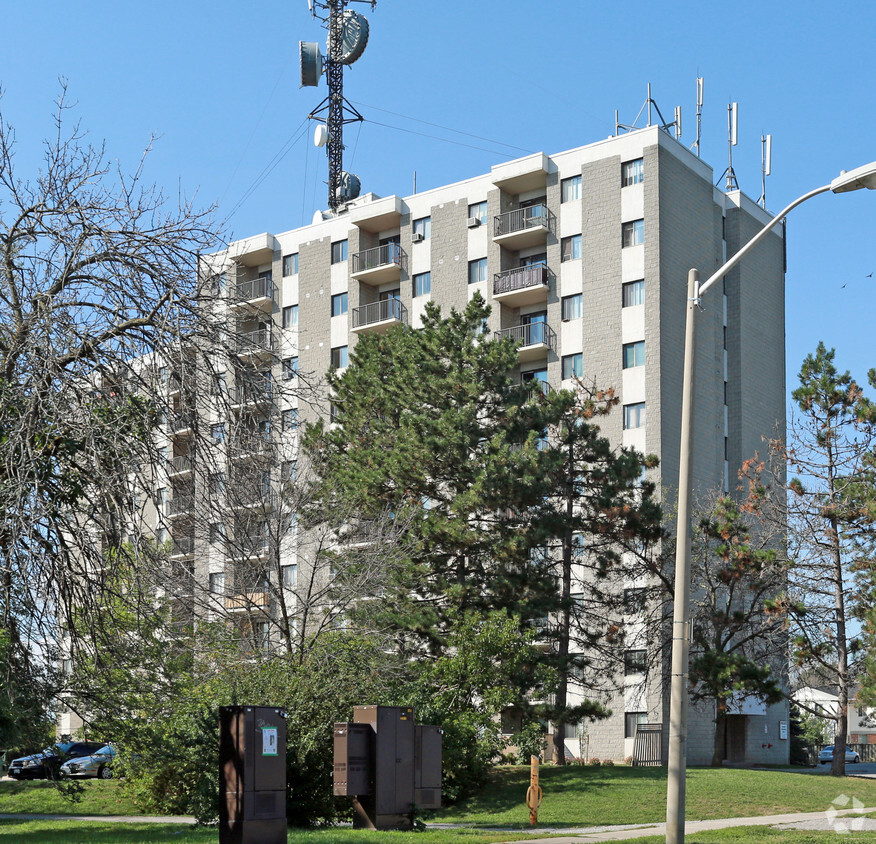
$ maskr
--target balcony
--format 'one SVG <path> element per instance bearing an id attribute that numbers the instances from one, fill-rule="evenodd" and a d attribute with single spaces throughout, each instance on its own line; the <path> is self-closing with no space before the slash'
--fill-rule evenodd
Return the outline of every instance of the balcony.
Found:
<path id="1" fill-rule="evenodd" d="M 276 493 L 272 492 L 258 491 L 253 491 L 252 497 L 247 497 L 245 490 L 238 490 L 236 500 L 232 502 L 232 508 L 238 510 L 245 510 L 254 512 L 265 513 L 273 511 L 277 506 L 278 498 Z"/>
<path id="2" fill-rule="evenodd" d="M 259 278 L 252 280 L 239 282 L 230 289 L 228 295 L 228 307 L 232 309 L 240 309 L 270 312 L 276 299 L 277 289 L 271 278 Z"/>
<path id="3" fill-rule="evenodd" d="M 515 268 L 498 273 L 494 276 L 493 289 L 493 298 L 510 307 L 516 308 L 547 301 L 548 287 L 548 269 L 544 261 L 533 265 Z"/>
<path id="4" fill-rule="evenodd" d="M 254 358 L 270 357 L 276 351 L 276 339 L 269 327 L 239 334 L 234 339 L 234 348 L 237 355 L 241 357 Z"/>
<path id="5" fill-rule="evenodd" d="M 261 382 L 241 383 L 228 389 L 228 397 L 230 405 L 233 410 L 238 410 L 248 407 L 256 407 L 270 405 L 273 399 L 273 383 L 269 381 L 259 381 Z"/>
<path id="6" fill-rule="evenodd" d="M 395 325 L 409 325 L 408 310 L 399 299 L 392 298 L 368 304 L 352 309 L 352 332 L 370 331 L 380 333 Z"/>
<path id="7" fill-rule="evenodd" d="M 194 495 L 177 495 L 172 497 L 168 503 L 168 508 L 167 513 L 170 518 L 176 518 L 190 516 L 194 510 Z"/>
<path id="8" fill-rule="evenodd" d="M 399 280 L 402 270 L 407 271 L 407 255 L 400 245 L 395 243 L 388 243 L 383 245 L 352 254 L 351 275 L 364 283 L 372 285 L 378 285 Z"/>
<path id="9" fill-rule="evenodd" d="M 495 333 L 497 339 L 511 338 L 517 346 L 520 362 L 526 362 L 545 358 L 549 352 L 556 349 L 556 332 L 545 322 L 534 322 L 501 330 Z"/>
<path id="10" fill-rule="evenodd" d="M 256 611 L 261 612 L 267 612 L 270 607 L 270 594 L 266 590 L 248 591 L 225 597 L 225 607 L 228 612 L 239 612 L 243 613 Z"/>
<path id="11" fill-rule="evenodd" d="M 242 557 L 246 559 L 262 558 L 266 555 L 269 549 L 269 537 L 263 532 L 259 533 L 246 533 L 236 538 L 236 544 Z"/>
<path id="12" fill-rule="evenodd" d="M 539 204 L 509 211 L 494 218 L 494 232 L 493 239 L 495 243 L 514 251 L 545 244 L 549 233 L 553 231 L 555 217 L 544 204 Z"/>
<path id="13" fill-rule="evenodd" d="M 195 422 L 195 418 L 193 414 L 188 413 L 184 414 L 178 414 L 171 416 L 168 420 L 168 428 L 169 432 L 172 437 L 190 437 L 193 433 Z"/>
<path id="14" fill-rule="evenodd" d="M 191 474 L 193 470 L 193 463 L 191 455 L 180 455 L 172 458 L 168 461 L 168 476 L 171 478 L 185 477 Z"/>
<path id="15" fill-rule="evenodd" d="M 270 456 L 271 450 L 271 440 L 268 434 L 253 433 L 248 435 L 242 434 L 235 437 L 229 442 L 228 451 L 228 458 L 234 461 L 253 459 L 263 459 Z"/>
<path id="16" fill-rule="evenodd" d="M 174 538 L 172 541 L 170 551 L 170 558 L 174 560 L 186 559 L 194 555 L 194 536 L 186 536 L 186 537 Z"/>

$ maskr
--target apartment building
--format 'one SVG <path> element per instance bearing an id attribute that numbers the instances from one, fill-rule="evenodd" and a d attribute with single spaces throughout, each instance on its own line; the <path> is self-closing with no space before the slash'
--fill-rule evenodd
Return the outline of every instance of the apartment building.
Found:
<path id="1" fill-rule="evenodd" d="M 769 219 L 769 215 L 742 193 L 717 190 L 712 169 L 663 130 L 652 126 L 554 155 L 535 154 L 492 167 L 489 173 L 406 197 L 362 195 L 337 214 L 317 212 L 311 225 L 278 234 L 264 233 L 233 242 L 226 251 L 204 258 L 204 271 L 233 328 L 234 366 L 217 365 L 204 392 L 224 402 L 186 395 L 187 380 L 168 373 L 167 469 L 162 493 L 147 516 L 168 531 L 173 554 L 226 612 L 239 610 L 251 635 L 265 639 L 278 618 L 294 629 L 303 563 L 293 520 L 276 522 L 276 489 L 297 471 L 297 423 L 328 413 L 325 403 L 303 401 L 300 390 L 280 388 L 345 366 L 360 336 L 399 325 L 417 328 L 427 302 L 461 309 L 476 290 L 492 305 L 488 330 L 518 342 L 519 377 L 570 388 L 577 376 L 618 393 L 622 405 L 601 426 L 611 440 L 660 457 L 658 488 L 671 503 L 677 483 L 685 303 L 688 269 L 696 266 L 705 278 Z M 734 486 L 736 469 L 785 423 L 783 230 L 779 227 L 704 303 L 699 325 L 694 477 L 697 488 L 727 490 Z M 569 754 L 620 760 L 632 754 L 638 724 L 662 724 L 663 758 L 668 740 L 668 687 L 664 677 L 641 675 L 643 642 L 624 655 L 624 688 L 605 701 L 614 714 L 605 721 L 585 726 L 586 737 L 571 729 L 566 741 Z M 726 757 L 731 762 L 787 762 L 787 709 L 740 698 L 729 721 Z M 692 709 L 688 763 L 708 765 L 712 756 L 714 710 Z M 195 472 L 194 426 L 225 456 L 207 476 Z M 234 527 L 197 517 L 199 501 L 226 495 Z M 219 540 L 229 532 L 249 542 L 232 553 Z M 273 552 L 280 565 L 269 569 L 261 564 Z"/>

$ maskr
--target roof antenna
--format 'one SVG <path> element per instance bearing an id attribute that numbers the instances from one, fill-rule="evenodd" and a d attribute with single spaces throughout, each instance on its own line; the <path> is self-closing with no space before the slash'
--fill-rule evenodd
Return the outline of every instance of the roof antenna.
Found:
<path id="1" fill-rule="evenodd" d="M 689 149 L 695 149 L 697 157 L 700 157 L 701 133 L 701 123 L 703 102 L 704 84 L 704 77 L 697 77 L 696 126 L 696 139 L 694 143 Z"/>
<path id="2" fill-rule="evenodd" d="M 762 191 L 758 202 L 765 210 L 766 206 L 766 177 L 771 174 L 771 134 L 761 135 L 762 152 Z"/>
<path id="3" fill-rule="evenodd" d="M 301 76 L 301 86 L 317 86 L 321 75 L 325 73 L 329 94 L 307 118 L 323 121 L 315 130 L 314 145 L 326 147 L 329 165 L 328 202 L 330 209 L 335 212 L 359 195 L 362 186 L 358 177 L 343 170 L 343 126 L 347 123 L 364 121 L 364 117 L 343 97 L 343 66 L 352 64 L 362 56 L 368 41 L 369 29 L 368 20 L 357 12 L 346 9 L 350 2 L 368 2 L 374 10 L 377 0 L 308 0 L 308 7 L 313 17 L 322 21 L 328 33 L 325 58 L 319 53 L 319 44 L 311 42 L 299 42 Z"/>
<path id="4" fill-rule="evenodd" d="M 656 112 L 660 122 L 656 125 L 668 133 L 674 133 L 676 140 L 681 134 L 681 107 L 676 107 L 673 121 L 667 122 L 664 118 L 659 108 L 651 95 L 651 83 L 647 84 L 647 99 L 639 111 L 633 123 L 629 125 L 620 123 L 618 116 L 618 110 L 615 110 L 615 136 L 622 132 L 630 132 L 644 127 L 638 127 L 637 122 L 647 108 L 647 127 L 654 125 L 652 119 L 652 110 Z"/>
<path id="5" fill-rule="evenodd" d="M 728 166 L 716 184 L 720 183 L 721 179 L 726 177 L 725 191 L 739 190 L 738 184 L 732 162 L 732 148 L 737 145 L 737 123 L 738 103 L 735 102 L 728 104 Z"/>

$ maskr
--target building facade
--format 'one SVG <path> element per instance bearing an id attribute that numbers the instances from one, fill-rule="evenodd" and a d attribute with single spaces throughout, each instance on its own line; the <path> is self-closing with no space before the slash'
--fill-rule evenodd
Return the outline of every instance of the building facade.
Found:
<path id="1" fill-rule="evenodd" d="M 696 266 L 704 279 L 771 217 L 741 192 L 725 193 L 714 187 L 714 171 L 664 131 L 650 127 L 554 155 L 536 154 L 492 167 L 489 173 L 407 197 L 363 195 L 337 214 L 317 212 L 311 225 L 278 234 L 264 233 L 232 243 L 225 252 L 205 258 L 205 273 L 216 278 L 247 374 L 216 371 L 214 390 L 229 392 L 232 411 L 249 419 L 246 437 L 217 411 L 202 407 L 199 416 L 216 440 L 226 439 L 228 473 L 220 482 L 234 489 L 233 462 L 253 458 L 271 442 L 285 449 L 283 459 L 260 471 L 249 496 L 262 496 L 264 512 L 283 474 L 296 471 L 296 424 L 329 412 L 324 403 L 303 401 L 295 390 L 284 396 L 276 387 L 305 374 L 318 380 L 331 366 L 343 368 L 359 337 L 396 325 L 419 326 L 426 302 L 461 309 L 477 290 L 492 307 L 488 330 L 518 342 L 519 376 L 569 388 L 577 377 L 617 392 L 622 404 L 601 426 L 613 442 L 659 456 L 658 489 L 671 502 L 677 484 L 685 304 L 688 269 Z M 738 466 L 763 447 L 762 438 L 782 431 L 785 415 L 783 229 L 779 227 L 704 303 L 698 330 L 694 482 L 702 490 L 733 489 Z M 156 506 L 166 514 L 175 551 L 222 601 L 253 604 L 256 595 L 267 618 L 286 611 L 294 623 L 294 600 L 278 608 L 276 596 L 291 595 L 302 571 L 294 538 L 276 540 L 283 575 L 267 574 L 268 584 L 236 582 L 226 555 L 212 551 L 206 528 L 192 525 L 199 490 L 192 487 L 189 423 L 181 415 L 168 427 L 167 501 Z M 632 658 L 623 689 L 607 701 L 614 715 L 566 738 L 568 753 L 620 760 L 632 754 L 636 724 L 668 722 L 668 691 L 663 677 L 642 678 Z M 727 760 L 741 762 L 787 762 L 787 705 L 739 708 L 728 741 Z M 690 719 L 689 763 L 710 763 L 715 713 L 703 710 Z M 256 528 L 253 543 L 260 548 L 271 528 Z M 171 386 L 185 414 L 184 384 Z"/>

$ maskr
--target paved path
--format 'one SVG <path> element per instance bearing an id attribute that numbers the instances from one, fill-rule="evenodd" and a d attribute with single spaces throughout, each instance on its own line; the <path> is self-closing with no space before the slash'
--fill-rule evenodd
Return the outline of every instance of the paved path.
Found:
<path id="1" fill-rule="evenodd" d="M 774 826 L 786 829 L 821 829 L 847 832 L 861 828 L 876 829 L 876 821 L 858 818 L 841 819 L 846 816 L 875 812 L 876 808 L 859 808 L 838 811 L 829 817 L 826 812 L 800 813 L 755 817 L 733 818 L 699 821 L 687 821 L 686 834 L 724 828 L 744 826 Z M 627 840 L 665 834 L 665 822 L 659 824 L 617 827 L 597 827 L 569 830 L 563 830 L 566 834 L 559 837 L 524 839 L 519 844 L 584 844 L 592 842 Z M 536 832 L 556 834 L 559 830 L 537 829 Z M 840 824 L 846 824 L 841 831 Z"/>

